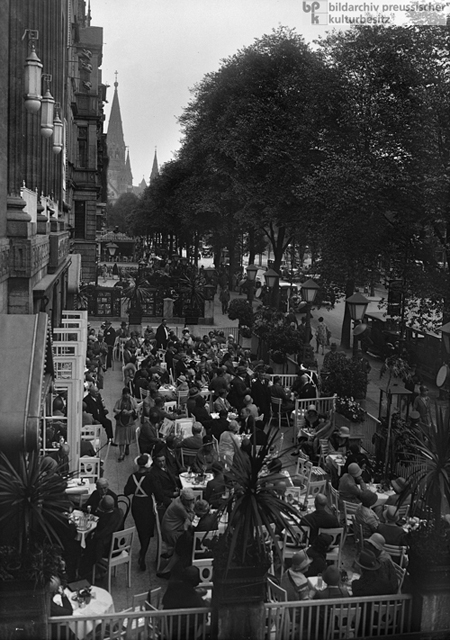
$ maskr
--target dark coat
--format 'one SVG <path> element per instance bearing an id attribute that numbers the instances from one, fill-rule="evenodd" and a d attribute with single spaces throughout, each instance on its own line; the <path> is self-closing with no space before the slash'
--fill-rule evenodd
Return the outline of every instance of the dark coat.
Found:
<path id="1" fill-rule="evenodd" d="M 180 482 L 176 476 L 167 469 L 163 470 L 155 464 L 153 464 L 149 473 L 153 493 L 158 504 L 162 504 L 168 506 L 171 502 L 175 491 L 181 487 Z"/>

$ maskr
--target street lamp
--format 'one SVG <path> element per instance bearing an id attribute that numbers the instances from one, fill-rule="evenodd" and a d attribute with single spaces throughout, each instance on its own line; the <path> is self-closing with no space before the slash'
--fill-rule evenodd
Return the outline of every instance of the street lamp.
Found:
<path id="1" fill-rule="evenodd" d="M 258 269 L 257 265 L 252 264 L 247 266 L 247 278 L 249 282 L 249 285 L 247 293 L 247 298 L 251 305 L 252 304 L 254 291 L 254 286 Z"/>
<path id="2" fill-rule="evenodd" d="M 301 285 L 301 289 L 302 297 L 306 304 L 305 311 L 306 309 L 306 315 L 305 332 L 306 336 L 305 347 L 309 346 L 312 335 L 311 334 L 311 325 L 310 323 L 311 307 L 316 297 L 317 293 L 320 288 L 318 284 L 312 279 L 308 279 Z"/>
<path id="3" fill-rule="evenodd" d="M 110 242 L 105 245 L 107 249 L 111 259 L 111 261 L 115 261 L 113 259 L 115 255 L 118 248 L 118 245 L 112 242 Z"/>
<path id="4" fill-rule="evenodd" d="M 271 297 L 273 298 L 275 289 L 278 285 L 280 277 L 278 273 L 272 269 L 269 269 L 264 272 L 265 282 L 271 291 Z M 273 306 L 277 307 L 277 304 L 272 299 Z"/>
<path id="5" fill-rule="evenodd" d="M 346 301 L 351 318 L 355 324 L 353 331 L 354 340 L 353 341 L 353 354 L 356 355 L 358 340 L 358 336 L 362 334 L 366 328 L 366 325 L 361 322 L 366 312 L 369 300 L 364 296 L 358 292 L 347 298 Z"/>

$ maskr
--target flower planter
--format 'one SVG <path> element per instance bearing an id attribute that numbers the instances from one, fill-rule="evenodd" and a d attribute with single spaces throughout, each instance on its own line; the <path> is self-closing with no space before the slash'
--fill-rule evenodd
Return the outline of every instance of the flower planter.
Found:
<path id="1" fill-rule="evenodd" d="M 224 569 L 218 569 L 214 567 L 213 579 L 214 587 L 214 600 L 221 605 L 227 603 L 258 602 L 263 601 L 265 597 L 267 566 L 257 566 L 255 567 L 231 567 L 226 573 Z"/>
<path id="2" fill-rule="evenodd" d="M 47 638 L 47 620 L 49 613 L 49 599 L 46 590 L 42 588 L 35 588 L 34 582 L 28 581 L 11 580 L 0 582 L 0 638 L 16 638 L 20 627 L 20 638 Z"/>

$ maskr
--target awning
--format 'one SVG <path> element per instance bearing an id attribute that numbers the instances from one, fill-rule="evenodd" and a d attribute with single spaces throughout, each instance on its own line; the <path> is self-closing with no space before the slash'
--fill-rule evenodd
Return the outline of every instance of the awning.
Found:
<path id="1" fill-rule="evenodd" d="M 53 365 L 48 320 L 48 315 L 44 313 L 34 315 L 0 314 L 0 360 L 5 365 L 0 367 L 0 387 L 2 391 L 0 395 L 0 450 L 7 452 L 30 451 L 38 448 L 38 441 L 43 393 L 53 375 Z"/>

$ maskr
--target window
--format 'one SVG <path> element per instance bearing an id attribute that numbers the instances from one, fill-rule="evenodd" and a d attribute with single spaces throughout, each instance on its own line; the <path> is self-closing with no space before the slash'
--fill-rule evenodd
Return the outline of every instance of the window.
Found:
<path id="1" fill-rule="evenodd" d="M 74 235 L 75 239 L 86 239 L 86 209 L 84 201 L 75 201 L 75 224 Z"/>
<path id="2" fill-rule="evenodd" d="M 78 126 L 78 166 L 81 168 L 88 168 L 88 128 L 84 126 Z"/>

